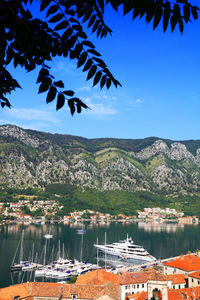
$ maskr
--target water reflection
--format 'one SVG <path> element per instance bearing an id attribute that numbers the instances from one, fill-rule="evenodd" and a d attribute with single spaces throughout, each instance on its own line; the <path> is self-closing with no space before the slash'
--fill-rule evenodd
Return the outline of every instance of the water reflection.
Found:
<path id="1" fill-rule="evenodd" d="M 155 224 L 142 222 L 126 224 L 128 223 L 98 223 L 94 224 L 76 222 L 71 224 L 31 224 L 27 227 L 22 224 L 0 225 L 0 288 L 8 285 L 12 283 L 10 268 L 23 228 L 24 228 L 24 259 L 29 258 L 34 243 L 35 255 L 37 254 L 38 260 L 42 260 L 45 242 L 45 234 L 49 233 L 53 235 L 52 239 L 48 240 L 47 249 L 48 247 L 48 261 L 57 253 L 59 241 L 62 246 L 63 243 L 66 250 L 66 255 L 71 259 L 75 258 L 80 260 L 81 252 L 81 236 L 76 233 L 78 228 L 82 228 L 86 229 L 86 233 L 83 238 L 82 247 L 82 252 L 83 260 L 87 262 L 96 263 L 96 250 L 94 246 L 98 238 L 99 245 L 105 243 L 105 231 L 107 236 L 107 243 L 112 243 L 126 238 L 127 233 L 132 237 L 135 243 L 144 247 L 151 254 L 157 258 L 164 258 L 186 253 L 189 250 L 194 251 L 200 248 L 200 243 L 199 239 L 200 231 L 200 225 L 195 226 L 172 223 L 157 223 Z M 13 274 L 15 282 L 19 280 L 27 281 L 28 274 Z M 100 262 L 103 266 L 106 263 L 100 260 Z M 106 264 L 110 263 L 107 257 Z M 122 264 L 118 260 L 117 264 Z"/>
<path id="2" fill-rule="evenodd" d="M 151 222 L 145 222 L 140 221 L 139 223 L 138 221 L 138 228 L 143 229 L 148 232 L 154 231 L 155 232 L 159 232 L 166 231 L 168 233 L 172 232 L 176 232 L 179 228 L 180 229 L 184 230 L 184 224 L 176 223 L 169 223 Z"/>

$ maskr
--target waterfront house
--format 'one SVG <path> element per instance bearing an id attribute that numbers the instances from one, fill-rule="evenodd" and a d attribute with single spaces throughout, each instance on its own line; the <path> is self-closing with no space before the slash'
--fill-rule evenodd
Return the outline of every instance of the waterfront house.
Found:
<path id="1" fill-rule="evenodd" d="M 193 287 L 200 286 L 200 271 L 195 271 L 197 272 L 193 272 L 189 274 L 188 275 L 188 285 L 189 287 Z"/>
<path id="2" fill-rule="evenodd" d="M 196 256 L 198 255 L 191 254 L 187 254 L 189 255 L 182 255 L 179 257 L 175 259 L 168 262 L 163 263 L 163 272 L 165 275 L 178 274 L 185 274 L 186 276 L 190 273 L 200 270 L 200 257 Z"/>

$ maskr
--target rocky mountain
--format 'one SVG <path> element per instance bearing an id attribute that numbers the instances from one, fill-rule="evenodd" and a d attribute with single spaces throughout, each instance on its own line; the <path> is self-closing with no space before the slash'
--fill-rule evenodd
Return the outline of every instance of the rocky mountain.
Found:
<path id="1" fill-rule="evenodd" d="M 103 191 L 109 190 L 140 191 L 147 191 L 169 195 L 180 193 L 186 194 L 199 191 L 200 185 L 200 140 L 192 141 L 175 141 L 162 139 L 154 137 L 134 140 L 128 139 L 113 139 L 109 138 L 95 139 L 88 139 L 76 136 L 55 134 L 23 129 L 16 126 L 4 125 L 0 127 L 0 164 L 1 168 L 0 177 L 0 182 L 1 186 L 22 188 L 33 187 L 45 188 L 48 184 L 55 183 L 68 183 L 72 185 L 86 187 Z"/>

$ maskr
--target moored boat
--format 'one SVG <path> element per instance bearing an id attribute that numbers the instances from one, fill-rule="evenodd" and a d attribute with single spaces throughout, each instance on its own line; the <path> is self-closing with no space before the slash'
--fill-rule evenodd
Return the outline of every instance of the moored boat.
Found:
<path id="1" fill-rule="evenodd" d="M 107 244 L 101 245 L 97 244 L 93 245 L 99 250 L 107 254 L 111 255 L 116 256 L 122 259 L 126 259 L 139 260 L 144 261 L 151 262 L 156 260 L 156 258 L 149 254 L 147 250 L 145 250 L 142 246 L 134 244 L 133 239 L 127 235 L 127 238 L 118 242 L 115 242 L 111 244 Z"/>

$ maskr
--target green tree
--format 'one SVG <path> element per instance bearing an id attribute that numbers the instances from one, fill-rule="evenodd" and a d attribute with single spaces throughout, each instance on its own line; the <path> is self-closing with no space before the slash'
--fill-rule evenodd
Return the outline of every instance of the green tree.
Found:
<path id="1" fill-rule="evenodd" d="M 117 12 L 121 6 L 125 15 L 131 12 L 133 21 L 136 17 L 144 18 L 147 23 L 153 22 L 153 30 L 162 22 L 164 32 L 170 23 L 173 32 L 177 24 L 181 32 L 183 32 L 184 24 L 189 22 L 192 18 L 196 20 L 198 17 L 198 7 L 191 4 L 186 0 L 176 0 L 172 1 L 162 0 L 81 0 L 77 1 L 73 0 L 39 0 L 41 16 L 36 18 L 31 10 L 32 6 L 38 1 L 30 0 L 0 0 L 0 102 L 2 107 L 12 107 L 6 95 L 20 86 L 16 79 L 12 77 L 7 68 L 12 63 L 15 67 L 20 66 L 29 72 L 40 67 L 37 83 L 39 83 L 39 93 L 47 92 L 46 100 L 47 104 L 57 98 L 56 110 L 61 109 L 67 101 L 72 115 L 76 112 L 80 113 L 83 108 L 89 107 L 78 98 L 74 96 L 74 91 L 70 90 L 65 90 L 63 82 L 54 78 L 50 72 L 50 68 L 48 64 L 55 56 L 61 56 L 72 59 L 77 61 L 77 68 L 83 67 L 82 71 L 87 73 L 86 80 L 93 79 L 93 85 L 100 84 L 101 89 L 105 86 L 109 89 L 112 83 L 116 87 L 121 84 L 115 79 L 93 44 L 87 39 L 87 35 L 83 28 L 83 24 L 86 23 L 89 30 L 98 37 L 103 38 L 112 32 L 110 28 L 104 23 L 104 11 L 109 4 Z M 44 19 L 44 12 L 46 16 Z"/>

